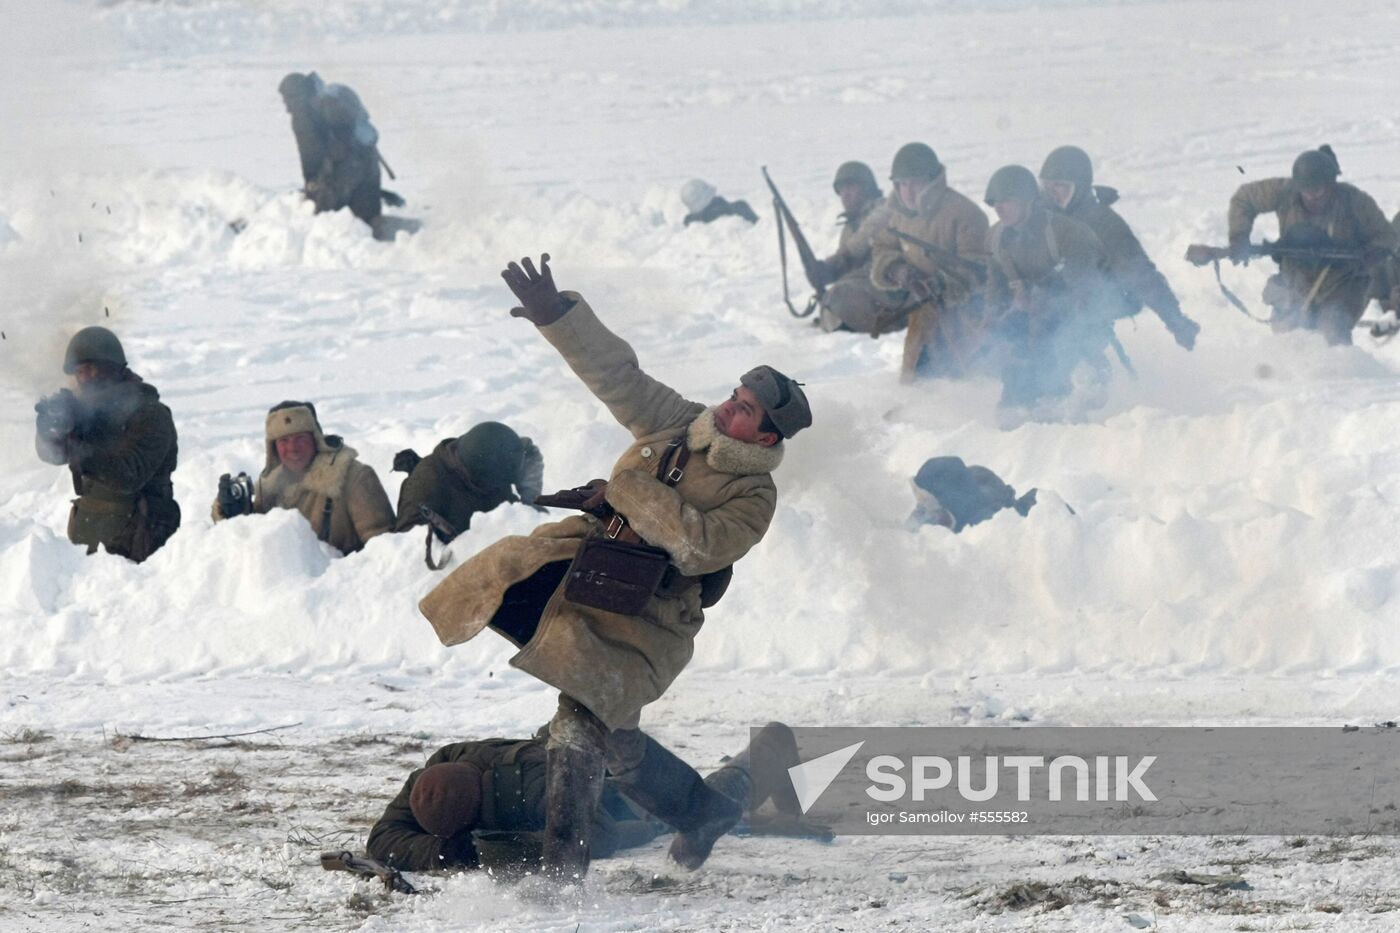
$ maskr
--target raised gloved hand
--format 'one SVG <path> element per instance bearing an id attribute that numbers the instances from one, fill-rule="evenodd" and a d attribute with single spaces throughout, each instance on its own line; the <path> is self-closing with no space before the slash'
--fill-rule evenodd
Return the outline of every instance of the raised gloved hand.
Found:
<path id="1" fill-rule="evenodd" d="M 560 293 L 555 285 L 548 264 L 550 257 L 546 252 L 541 258 L 538 272 L 531 258 L 526 257 L 518 264 L 512 261 L 500 275 L 522 305 L 511 309 L 511 316 L 525 318 L 537 326 L 546 326 L 555 322 L 567 312 L 572 305 Z"/>

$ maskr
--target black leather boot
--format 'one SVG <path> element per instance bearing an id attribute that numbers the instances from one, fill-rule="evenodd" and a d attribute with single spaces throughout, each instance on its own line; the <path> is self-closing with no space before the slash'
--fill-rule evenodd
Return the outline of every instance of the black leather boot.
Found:
<path id="1" fill-rule="evenodd" d="M 742 803 L 725 796 L 705 783 L 694 769 L 651 738 L 647 736 L 645 751 L 637 766 L 619 774 L 613 773 L 613 780 L 620 790 L 654 816 L 678 830 L 670 850 L 671 857 L 683 867 L 693 870 L 701 866 L 708 857 L 716 841 L 738 823 L 743 813 Z"/>

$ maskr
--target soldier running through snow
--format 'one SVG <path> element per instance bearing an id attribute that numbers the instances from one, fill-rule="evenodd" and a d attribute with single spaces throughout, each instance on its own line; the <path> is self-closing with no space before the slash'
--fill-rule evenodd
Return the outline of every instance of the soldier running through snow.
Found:
<path id="1" fill-rule="evenodd" d="M 1092 380 L 1101 385 L 1109 368 L 1102 350 L 1113 341 L 1112 326 L 1114 303 L 1106 289 L 1104 249 L 1092 230 L 1067 215 L 1047 209 L 1034 173 L 1021 165 L 1001 167 L 989 180 L 985 199 L 999 217 L 987 236 L 992 259 L 986 297 L 988 319 L 1003 372 L 1002 409 L 1028 409 L 1041 399 L 1067 396 L 1073 387 L 1071 377 L 1080 363 L 1088 363 Z"/>
<path id="2" fill-rule="evenodd" d="M 582 878 L 589 863 L 588 833 L 601 792 L 604 766 L 634 799 L 648 787 L 681 787 L 673 799 L 648 801 L 645 809 L 681 831 L 671 846 L 671 857 L 688 869 L 702 865 L 715 841 L 741 817 L 737 804 L 707 787 L 692 768 L 645 736 L 639 729 L 641 709 L 662 695 L 690 660 L 694 640 L 733 565 L 764 537 L 775 510 L 776 492 L 770 473 L 781 463 L 785 441 L 812 423 L 810 410 L 799 384 L 768 366 L 746 372 L 729 400 L 711 408 L 688 400 L 642 371 L 631 347 L 605 327 L 577 293 L 557 291 L 545 258 L 538 272 L 530 258 L 510 265 L 502 275 L 522 305 L 510 312 L 533 323 L 596 397 L 635 438 L 613 469 L 611 480 L 595 484 L 589 513 L 538 527 L 529 537 L 509 536 L 475 555 L 424 598 L 419 606 L 445 645 L 459 644 L 490 627 L 520 648 L 510 663 L 560 690 L 559 710 L 549 726 L 544 871 L 563 883 Z M 591 514 L 605 506 L 606 521 Z"/>
<path id="3" fill-rule="evenodd" d="M 1189 351 L 1193 348 L 1200 326 L 1181 312 L 1179 301 L 1164 277 L 1147 255 L 1129 226 L 1112 207 L 1119 199 L 1115 189 L 1093 184 L 1093 164 L 1085 150 L 1072 146 L 1062 146 L 1052 151 L 1045 160 L 1040 172 L 1041 187 L 1051 207 L 1081 222 L 1095 233 L 1105 250 L 1108 273 L 1123 301 L 1117 317 L 1135 316 L 1145 305 L 1154 312 L 1181 347 Z"/>
<path id="4" fill-rule="evenodd" d="M 70 511 L 67 533 L 70 542 L 86 546 L 90 555 L 100 546 L 109 552 L 140 563 L 161 547 L 180 526 L 181 513 L 173 494 L 171 478 L 177 464 L 178 447 L 176 430 L 169 407 L 160 402 L 158 391 L 129 369 L 121 341 L 108 329 L 94 325 L 81 330 L 68 342 L 63 369 L 73 378 L 76 391 L 66 388 L 36 404 L 36 451 L 46 463 L 68 466 L 77 496 Z"/>
<path id="5" fill-rule="evenodd" d="M 382 214 L 382 203 L 401 207 L 404 202 L 397 194 L 381 189 L 381 157 L 377 147 L 378 134 L 357 94 L 343 84 L 326 85 L 315 72 L 287 74 L 278 87 L 291 120 L 299 154 L 306 197 L 313 202 L 317 213 L 348 208 L 371 228 L 377 240 L 394 238 Z"/>
<path id="6" fill-rule="evenodd" d="M 1280 236 L 1279 244 L 1305 251 L 1311 249 L 1351 250 L 1356 255 L 1349 259 L 1317 259 L 1295 255 L 1281 257 L 1280 272 L 1269 279 L 1263 297 L 1273 310 L 1271 324 L 1276 332 L 1300 329 L 1320 331 L 1329 344 L 1351 344 L 1353 328 L 1363 313 L 1373 288 L 1372 276 L 1395 252 L 1398 236 L 1372 197 L 1358 188 L 1337 180 L 1341 168 L 1329 145 L 1302 152 L 1293 163 L 1290 177 L 1265 179 L 1241 185 L 1230 200 L 1228 219 L 1230 259 L 1237 264 L 1248 262 L 1251 256 L 1250 236 L 1256 216 L 1265 213 L 1277 214 Z"/>

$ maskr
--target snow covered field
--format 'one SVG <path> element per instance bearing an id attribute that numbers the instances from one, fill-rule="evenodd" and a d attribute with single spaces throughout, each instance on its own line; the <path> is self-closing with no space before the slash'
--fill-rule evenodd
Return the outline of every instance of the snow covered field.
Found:
<path id="1" fill-rule="evenodd" d="M 561 285 L 581 290 L 654 372 L 699 399 L 721 399 L 748 365 L 765 360 L 805 381 L 817 416 L 778 472 L 779 514 L 700 637 L 692 667 L 645 717 L 646 727 L 699 766 L 742 744 L 747 727 L 775 717 L 797 724 L 1364 724 L 1395 719 L 1400 666 L 1400 362 L 1398 345 L 1327 349 L 1307 335 L 1274 336 L 1223 304 L 1210 274 L 1180 260 L 1188 242 L 1224 240 L 1224 203 L 1240 181 L 1285 173 L 1296 152 L 1330 141 L 1345 173 L 1391 212 L 1400 207 L 1393 69 L 1400 10 L 1365 2 L 1066 3 L 808 0 L 709 3 L 230 0 L 160 2 L 0 0 L 0 167 L 0 717 L 0 930 L 117 927 L 448 929 L 1129 929 L 1129 914 L 1165 930 L 1400 929 L 1393 887 L 1400 851 L 1389 839 L 843 839 L 828 847 L 766 839 L 725 840 L 700 874 L 679 873 L 657 846 L 598 867 L 578 902 L 546 908 L 480 878 L 441 879 L 438 897 L 394 903 L 314 865 L 321 847 L 361 836 L 412 765 L 447 740 L 531 732 L 553 709 L 551 693 L 509 669 L 503 640 L 444 650 L 413 607 L 439 576 L 424 569 L 420 534 L 382 538 L 340 561 L 291 513 L 212 526 L 206 514 L 220 472 L 260 468 L 263 412 L 282 398 L 309 398 L 397 493 L 392 455 L 496 418 L 533 437 L 545 453 L 547 486 L 570 485 L 607 470 L 625 437 L 511 307 L 497 272 L 506 259 L 549 250 Z M 895 148 L 915 138 L 935 146 L 956 187 L 979 200 L 990 173 L 1080 143 L 1204 332 L 1189 356 L 1148 316 L 1118 328 L 1141 378 L 1116 377 L 1108 407 L 1087 423 L 998 428 L 992 382 L 896 385 L 900 340 L 821 334 L 781 308 L 773 227 L 757 166 L 767 164 L 820 250 L 835 245 L 834 166 L 862 158 L 883 178 Z M 180 428 L 182 530 L 147 564 L 82 555 L 64 539 L 70 482 L 32 455 L 32 402 L 57 387 L 66 336 L 90 322 L 117 329 L 138 372 L 159 387 Z M 295 150 L 275 85 L 286 71 L 312 69 L 361 93 L 422 232 L 384 245 L 349 215 L 313 217 L 298 196 Z M 957 454 L 1044 494 L 1026 521 L 1007 514 L 961 534 L 904 528 L 912 472 L 935 454 Z M 761 209 L 763 222 L 680 229 L 679 184 L 698 175 Z M 502 507 L 452 547 L 459 557 L 538 521 L 529 509 Z M 1152 879 L 1170 869 L 1242 872 L 1251 891 L 1203 891 Z M 142 743 L 117 738 L 248 732 L 297 723 L 233 743 Z M 1268 270 L 1258 263 L 1228 279 L 1252 306 Z"/>

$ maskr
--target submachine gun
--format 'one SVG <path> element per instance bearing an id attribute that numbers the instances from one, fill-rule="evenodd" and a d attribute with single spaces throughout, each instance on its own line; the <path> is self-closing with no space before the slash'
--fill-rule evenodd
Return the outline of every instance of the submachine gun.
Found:
<path id="1" fill-rule="evenodd" d="M 1291 230 L 1278 240 L 1247 244 L 1244 253 L 1247 258 L 1266 257 L 1281 265 L 1287 259 L 1318 267 L 1323 273 L 1332 265 L 1360 265 L 1366 262 L 1366 250 L 1360 247 L 1335 245 L 1328 236 L 1314 234 L 1306 231 L 1300 235 Z M 1211 264 L 1220 290 L 1227 302 L 1251 319 L 1261 323 L 1269 323 L 1270 319 L 1253 314 L 1239 297 L 1224 284 L 1220 270 L 1220 261 L 1232 257 L 1232 248 L 1200 244 L 1189 245 L 1185 257 L 1187 261 L 1199 267 Z"/>

